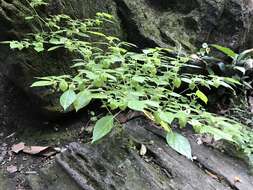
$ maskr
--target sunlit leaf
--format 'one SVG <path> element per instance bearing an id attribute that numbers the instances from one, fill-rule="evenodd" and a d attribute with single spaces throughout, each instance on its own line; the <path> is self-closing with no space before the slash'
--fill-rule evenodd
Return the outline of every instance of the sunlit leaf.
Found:
<path id="1" fill-rule="evenodd" d="M 36 81 L 38 82 L 34 82 L 31 86 L 32 87 L 37 87 L 50 86 L 54 84 L 54 81 Z"/>
<path id="2" fill-rule="evenodd" d="M 72 90 L 70 89 L 66 91 L 61 95 L 60 99 L 60 103 L 64 110 L 65 110 L 71 106 L 74 102 L 76 98 L 76 93 Z"/>
<path id="3" fill-rule="evenodd" d="M 237 55 L 234 51 L 229 48 L 214 44 L 212 45 L 211 46 L 217 49 L 228 56 L 234 59 Z"/>
<path id="4" fill-rule="evenodd" d="M 166 140 L 169 146 L 179 153 L 185 156 L 189 159 L 192 159 L 192 155 L 191 148 L 190 144 L 187 138 L 186 138 L 180 134 L 175 132 L 169 132 L 168 134 L 167 132 Z"/>
<path id="5" fill-rule="evenodd" d="M 106 116 L 98 120 L 95 125 L 93 132 L 92 143 L 93 143 L 99 140 L 108 134 L 112 129 L 114 125 L 113 124 L 114 117 L 110 115 L 111 116 Z"/>
<path id="6" fill-rule="evenodd" d="M 199 90 L 196 91 L 196 96 L 199 98 L 206 104 L 208 103 L 208 99 L 206 95 L 202 92 Z"/>
<path id="7" fill-rule="evenodd" d="M 144 101 L 134 100 L 132 100 L 128 102 L 128 107 L 133 110 L 138 111 L 144 111 L 144 110 L 146 107 L 146 105 Z"/>
<path id="8" fill-rule="evenodd" d="M 77 96 L 74 102 L 74 106 L 76 111 L 78 111 L 88 105 L 92 99 L 92 94 L 89 92 L 91 91 L 85 90 L 77 94 Z"/>

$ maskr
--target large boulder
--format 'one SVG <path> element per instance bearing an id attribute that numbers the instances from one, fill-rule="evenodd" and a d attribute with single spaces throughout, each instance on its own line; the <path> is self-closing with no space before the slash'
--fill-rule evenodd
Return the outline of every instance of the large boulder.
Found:
<path id="1" fill-rule="evenodd" d="M 194 50 L 196 46 L 199 47 L 201 43 L 205 42 L 218 43 L 235 49 L 244 48 L 249 39 L 249 33 L 252 21 L 252 1 L 238 0 L 172 0 L 140 0 L 136 1 L 128 0 L 115 0 L 119 8 L 120 15 L 128 35 L 128 39 L 142 47 L 149 46 L 159 46 L 168 47 L 182 45 L 184 49 Z"/>

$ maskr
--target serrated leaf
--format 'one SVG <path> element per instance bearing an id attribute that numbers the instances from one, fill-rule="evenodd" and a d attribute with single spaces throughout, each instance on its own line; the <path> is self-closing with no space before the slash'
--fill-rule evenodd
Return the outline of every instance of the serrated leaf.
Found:
<path id="1" fill-rule="evenodd" d="M 187 158 L 192 160 L 192 156 L 191 147 L 189 142 L 188 139 L 181 135 L 181 134 L 173 132 L 169 132 L 168 134 L 167 132 L 166 140 L 169 146 L 179 153 L 187 157 Z"/>
<path id="2" fill-rule="evenodd" d="M 76 98 L 76 93 L 72 90 L 70 89 L 66 91 L 61 95 L 60 99 L 60 103 L 64 110 L 65 110 L 73 104 Z"/>
<path id="3" fill-rule="evenodd" d="M 92 95 L 90 91 L 86 90 L 84 91 L 83 91 L 77 94 L 76 100 L 74 102 L 74 106 L 76 111 L 78 111 L 86 106 L 90 103 L 92 99 Z"/>
<path id="4" fill-rule="evenodd" d="M 196 91 L 196 96 L 199 98 L 206 104 L 208 103 L 208 99 L 206 95 L 202 92 L 199 90 Z"/>
<path id="5" fill-rule="evenodd" d="M 98 120 L 95 125 L 93 132 L 93 136 L 92 139 L 93 137 L 92 143 L 93 143 L 99 140 L 108 134 L 112 129 L 114 125 L 113 126 L 113 121 L 114 117 L 110 115 L 111 116 L 106 116 Z"/>

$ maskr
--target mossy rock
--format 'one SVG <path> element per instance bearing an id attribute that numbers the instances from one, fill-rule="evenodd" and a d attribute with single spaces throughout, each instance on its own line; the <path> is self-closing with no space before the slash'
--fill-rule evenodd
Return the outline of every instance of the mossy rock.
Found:
<path id="1" fill-rule="evenodd" d="M 53 75 L 71 74 L 73 72 L 70 68 L 73 57 L 63 50 L 58 51 L 53 53 L 45 52 L 39 54 L 32 50 L 18 51 L 11 51 L 7 45 L 0 44 L 0 72 L 6 76 L 17 86 L 29 95 L 34 103 L 35 107 L 41 108 L 41 110 L 48 115 L 52 115 L 52 113 L 62 113 L 63 111 L 59 104 L 59 96 L 47 88 L 35 89 L 30 88 L 30 85 L 35 81 L 35 77 L 39 77 Z M 9 1 L 1 0 L 0 3 L 0 41 L 22 39 L 27 33 L 39 31 L 38 26 L 31 22 L 24 19 L 27 15 L 31 15 L 31 10 L 25 1 L 19 1 L 15 0 L 10 3 Z M 46 15 L 60 14 L 62 13 L 70 15 L 73 17 L 81 18 L 93 18 L 97 12 L 107 12 L 113 15 L 118 19 L 117 15 L 116 4 L 111 0 L 99 1 L 101 0 L 85 0 L 81 1 L 75 0 L 58 0 L 56 1 L 49 1 L 49 5 L 41 8 L 40 13 Z M 120 37 L 123 35 L 119 24 L 115 24 L 113 28 L 110 24 L 105 26 L 105 32 L 112 35 Z"/>
<path id="2" fill-rule="evenodd" d="M 203 42 L 218 43 L 233 49 L 245 48 L 250 39 L 250 31 L 252 23 L 252 4 L 250 1 L 236 0 L 231 0 L 229 1 L 223 0 L 142 0 L 136 1 L 128 0 L 115 0 L 119 8 L 119 12 L 124 25 L 124 27 L 127 32 L 129 40 L 141 46 L 155 46 L 172 47 L 182 45 L 182 48 L 189 51 L 192 51 L 200 47 Z"/>

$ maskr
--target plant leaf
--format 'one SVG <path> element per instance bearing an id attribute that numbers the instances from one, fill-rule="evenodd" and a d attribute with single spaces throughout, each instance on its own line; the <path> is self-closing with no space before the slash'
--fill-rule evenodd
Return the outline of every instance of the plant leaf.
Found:
<path id="1" fill-rule="evenodd" d="M 86 90 L 84 91 L 83 91 L 77 94 L 77 96 L 74 102 L 74 108 L 75 106 L 76 111 L 78 111 L 88 105 L 92 99 L 91 92 L 87 90 Z"/>
<path id="2" fill-rule="evenodd" d="M 65 91 L 68 89 L 68 83 L 64 80 L 62 80 L 59 85 L 60 90 L 64 92 Z"/>
<path id="3" fill-rule="evenodd" d="M 144 111 L 144 110 L 146 107 L 146 105 L 144 101 L 134 100 L 132 100 L 128 102 L 128 107 L 133 110 L 138 111 Z"/>
<path id="4" fill-rule="evenodd" d="M 139 76 L 135 76 L 131 79 L 133 80 L 140 83 L 144 83 L 145 79 L 145 77 Z"/>
<path id="5" fill-rule="evenodd" d="M 114 118 L 111 114 L 110 116 L 106 116 L 98 120 L 95 125 L 93 132 L 93 136 L 92 139 L 93 137 L 92 143 L 93 143 L 99 140 L 106 135 L 111 131 L 114 125 L 113 124 L 113 120 Z"/>
<path id="6" fill-rule="evenodd" d="M 50 86 L 54 84 L 54 82 L 52 81 L 36 81 L 38 82 L 34 82 L 31 86 L 32 87 L 37 87 Z"/>
<path id="7" fill-rule="evenodd" d="M 199 132 L 203 134 L 206 133 L 213 135 L 215 141 L 218 141 L 222 139 L 232 142 L 234 142 L 233 137 L 234 136 L 221 130 L 214 127 L 206 126 L 202 126 L 204 127 L 201 127 Z"/>
<path id="8" fill-rule="evenodd" d="M 179 153 L 185 156 L 189 159 L 192 159 L 192 155 L 190 143 L 189 143 L 188 139 L 181 135 L 181 134 L 173 132 L 169 132 L 168 134 L 167 132 L 166 140 L 170 147 L 172 148 Z"/>
<path id="9" fill-rule="evenodd" d="M 76 98 L 76 93 L 72 90 L 70 89 L 66 91 L 61 95 L 60 99 L 60 103 L 61 105 L 64 109 L 65 110 L 74 103 L 74 102 Z"/>
<path id="10" fill-rule="evenodd" d="M 175 114 L 171 113 L 172 112 L 167 112 L 159 111 L 159 114 L 158 112 L 160 119 L 161 119 L 166 122 L 170 125 L 171 125 L 171 124 L 175 118 Z"/>
<path id="11" fill-rule="evenodd" d="M 176 119 L 177 117 L 179 121 L 178 121 L 181 128 L 184 128 L 186 125 L 188 121 L 188 114 L 187 116 L 186 112 L 182 111 L 180 111 L 176 113 Z"/>
<path id="12" fill-rule="evenodd" d="M 196 96 L 199 98 L 206 104 L 208 103 L 208 99 L 206 95 L 202 92 L 199 90 L 196 91 Z"/>
<path id="13" fill-rule="evenodd" d="M 173 82 L 175 87 L 178 88 L 181 86 L 182 82 L 180 78 L 176 77 Z"/>
<path id="14" fill-rule="evenodd" d="M 234 51 L 229 48 L 214 44 L 210 46 L 212 46 L 213 47 L 225 54 L 233 59 L 238 55 L 234 52 Z"/>

